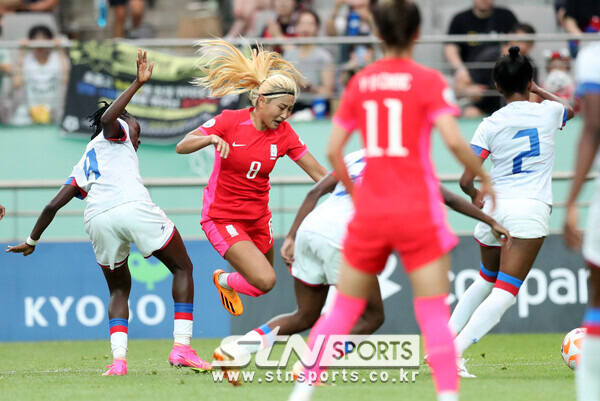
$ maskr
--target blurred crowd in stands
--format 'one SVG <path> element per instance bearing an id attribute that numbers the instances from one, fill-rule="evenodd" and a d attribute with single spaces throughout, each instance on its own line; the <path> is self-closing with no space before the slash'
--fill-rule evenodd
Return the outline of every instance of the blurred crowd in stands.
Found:
<path id="1" fill-rule="evenodd" d="M 296 107 L 294 119 L 320 118 L 333 111 L 347 81 L 358 71 L 374 61 L 382 54 L 377 44 L 307 44 L 295 45 L 284 42 L 286 38 L 353 36 L 374 37 L 369 5 L 376 0 L 205 0 L 194 2 L 202 6 L 213 3 L 219 30 L 210 34 L 230 38 L 272 38 L 281 40 L 282 44 L 274 47 L 304 75 L 301 84 L 303 90 Z M 69 72 L 69 61 L 64 44 L 70 39 L 82 39 L 66 26 L 64 13 L 70 5 L 75 8 L 76 0 L 0 0 L 0 40 L 19 41 L 20 48 L 0 48 L 0 122 L 18 125 L 60 123 Z M 435 65 L 438 56 L 431 56 L 432 66 L 443 71 L 451 84 L 464 117 L 479 117 L 490 114 L 503 105 L 491 77 L 492 64 L 512 45 L 519 45 L 523 54 L 530 55 L 536 66 L 534 80 L 549 90 L 569 99 L 577 106 L 570 64 L 577 55 L 579 43 L 572 41 L 538 51 L 533 40 L 521 40 L 509 43 L 450 42 L 438 47 L 441 64 Z M 525 16 L 518 14 L 523 7 L 509 1 L 480 0 L 462 1 L 428 0 L 429 7 L 421 7 L 424 21 L 431 18 L 432 10 L 444 6 L 442 18 L 438 18 L 438 32 L 453 35 L 511 33 L 516 35 L 537 33 L 535 27 L 544 26 L 543 33 L 567 32 L 574 34 L 600 31 L 600 0 L 559 0 L 534 3 L 553 10 L 549 17 L 532 12 Z M 116 38 L 137 39 L 160 37 L 146 19 L 157 8 L 156 14 L 182 3 L 163 0 L 94 0 L 86 10 L 93 13 L 93 22 L 102 34 L 95 39 Z M 416 59 L 427 64 L 429 60 L 417 55 Z M 35 47 L 44 40 L 46 47 Z M 436 25 L 432 22 L 423 27 Z M 54 46 L 48 47 L 49 40 Z"/>

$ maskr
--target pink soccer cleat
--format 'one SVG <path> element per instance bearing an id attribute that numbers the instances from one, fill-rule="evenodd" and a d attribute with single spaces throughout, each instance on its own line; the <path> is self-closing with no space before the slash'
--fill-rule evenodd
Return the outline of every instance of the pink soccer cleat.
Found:
<path id="1" fill-rule="evenodd" d="M 198 372 L 203 372 L 213 370 L 212 364 L 201 359 L 197 356 L 196 351 L 189 346 L 184 345 L 179 343 L 175 343 L 169 357 L 169 362 L 172 366 L 179 367 L 189 367 Z"/>
<path id="2" fill-rule="evenodd" d="M 127 373 L 127 363 L 125 358 L 117 357 L 119 358 L 114 358 L 113 363 L 111 364 L 106 367 L 110 369 L 104 373 L 103 372 L 103 376 L 109 376 L 113 375 L 117 376 L 122 375 L 126 375 Z"/>

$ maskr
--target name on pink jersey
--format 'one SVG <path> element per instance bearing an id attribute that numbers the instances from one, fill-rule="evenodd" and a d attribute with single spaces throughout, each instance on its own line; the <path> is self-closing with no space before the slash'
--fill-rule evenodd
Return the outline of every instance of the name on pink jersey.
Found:
<path id="1" fill-rule="evenodd" d="M 413 77 L 412 74 L 406 73 L 394 73 L 382 72 L 376 74 L 360 77 L 359 82 L 359 88 L 360 92 L 391 91 L 406 91 L 410 90 Z"/>

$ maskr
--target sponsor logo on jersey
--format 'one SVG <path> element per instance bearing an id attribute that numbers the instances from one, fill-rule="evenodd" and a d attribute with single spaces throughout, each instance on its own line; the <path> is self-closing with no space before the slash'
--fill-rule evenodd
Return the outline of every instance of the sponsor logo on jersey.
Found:
<path id="1" fill-rule="evenodd" d="M 233 142 L 232 145 L 234 147 L 239 147 L 246 146 L 246 144 L 239 144 L 235 142 Z"/>

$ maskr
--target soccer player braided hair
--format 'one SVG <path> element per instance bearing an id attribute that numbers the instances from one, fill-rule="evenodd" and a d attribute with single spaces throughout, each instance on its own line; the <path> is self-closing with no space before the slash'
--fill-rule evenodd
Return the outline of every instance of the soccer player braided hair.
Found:
<path id="1" fill-rule="evenodd" d="M 100 108 L 86 118 L 90 123 L 90 127 L 92 127 L 94 131 L 90 139 L 94 139 L 102 130 L 102 126 L 101 119 L 106 110 L 110 107 L 111 103 L 104 101 L 99 102 Z M 127 117 L 131 117 L 131 115 L 124 109 L 120 116 Z"/>
<path id="2" fill-rule="evenodd" d="M 205 87 L 210 90 L 212 95 L 220 97 L 225 95 L 247 93 L 253 105 L 256 105 L 256 101 L 259 95 L 263 95 L 268 99 L 285 95 L 292 95 L 295 99 L 299 93 L 297 78 L 300 74 L 291 63 L 283 59 L 279 53 L 265 50 L 259 45 L 255 48 L 248 46 L 250 54 L 248 58 L 238 49 L 221 38 L 197 41 L 201 55 L 196 67 L 206 75 L 193 80 L 194 85 Z"/>
<path id="3" fill-rule="evenodd" d="M 496 63 L 493 70 L 493 78 L 494 80 L 505 96 L 510 96 L 516 93 L 524 93 L 533 77 L 533 68 L 531 63 L 527 57 L 521 54 L 519 46 L 511 46 L 509 49 L 509 54 L 502 56 Z"/>
<path id="4" fill-rule="evenodd" d="M 381 37 L 387 46 L 402 50 L 409 46 L 417 33 L 421 22 L 421 17 L 418 6 L 410 0 L 381 0 L 371 4 L 371 10 L 375 24 Z"/>

